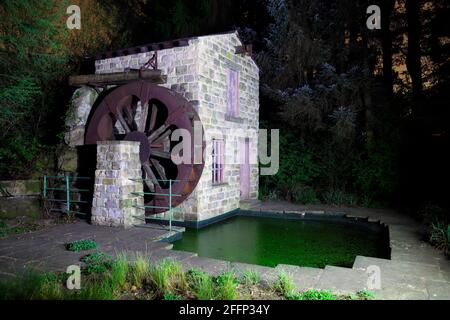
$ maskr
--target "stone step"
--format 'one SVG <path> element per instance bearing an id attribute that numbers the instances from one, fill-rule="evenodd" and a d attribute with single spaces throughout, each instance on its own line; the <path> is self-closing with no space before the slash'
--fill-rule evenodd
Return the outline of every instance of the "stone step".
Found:
<path id="1" fill-rule="evenodd" d="M 151 264 L 158 264 L 165 260 L 169 260 L 176 261 L 181 263 L 185 260 L 195 256 L 196 253 L 164 249 L 157 249 L 152 251 L 144 252 L 141 251 L 137 253 L 143 256 L 148 259 Z M 129 261 L 133 261 L 136 257 L 136 253 L 131 253 L 131 256 L 126 255 Z"/>
<path id="2" fill-rule="evenodd" d="M 367 276 L 365 272 L 361 270 L 339 267 L 330 266 L 326 266 L 321 275 L 317 285 L 317 289 L 322 290 L 326 290 L 331 291 L 335 293 L 342 294 L 354 294 L 362 290 L 367 290 Z"/>
<path id="3" fill-rule="evenodd" d="M 438 281 L 445 281 L 446 279 L 444 275 L 441 271 L 438 265 L 431 264 L 397 260 L 391 260 L 360 256 L 357 256 L 353 265 L 353 269 L 365 272 L 369 266 L 378 266 L 380 269 L 382 282 L 384 279 L 393 282 L 406 283 L 411 282 L 413 278 L 428 279 Z"/>
<path id="4" fill-rule="evenodd" d="M 269 267 L 250 264 L 237 262 L 231 262 L 231 269 L 238 277 L 242 277 L 246 271 L 253 271 L 257 273 L 260 277 L 261 283 L 267 286 L 273 286 L 278 278 L 279 271 L 275 268 Z"/>
<path id="5" fill-rule="evenodd" d="M 109 254 L 113 254 L 125 251 L 134 252 L 141 252 L 145 255 L 154 251 L 165 249 L 170 249 L 174 246 L 172 244 L 163 242 L 146 241 L 132 240 L 124 241 L 120 240 L 116 240 L 109 243 L 103 245 L 98 249 Z"/>
<path id="6" fill-rule="evenodd" d="M 194 255 L 182 261 L 183 270 L 187 271 L 190 269 L 198 269 L 213 276 L 216 276 L 224 272 L 231 271 L 231 267 L 230 262 L 221 260 L 204 257 L 200 257 L 196 255 Z"/>
<path id="7" fill-rule="evenodd" d="M 323 269 L 316 268 L 302 267 L 290 265 L 280 264 L 274 269 L 279 273 L 277 274 L 283 273 L 287 275 L 294 283 L 298 291 L 303 291 L 316 288 L 318 285 L 319 280 L 323 272 Z"/>

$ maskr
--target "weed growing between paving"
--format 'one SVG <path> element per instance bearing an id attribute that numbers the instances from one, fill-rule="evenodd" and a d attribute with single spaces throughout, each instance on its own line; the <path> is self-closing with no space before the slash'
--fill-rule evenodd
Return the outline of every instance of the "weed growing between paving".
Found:
<path id="1" fill-rule="evenodd" d="M 170 260 L 164 260 L 157 264 L 151 264 L 142 256 L 137 255 L 135 261 L 129 261 L 124 253 L 118 254 L 115 260 L 104 253 L 96 252 L 81 258 L 87 265 L 82 275 L 82 285 L 80 290 L 68 290 L 65 285 L 67 277 L 66 273 L 45 273 L 38 270 L 28 269 L 25 273 L 18 277 L 0 282 L 0 299 L 5 300 L 21 299 L 26 300 L 61 299 L 74 300 L 80 299 L 87 300 L 143 299 L 178 300 L 192 299 L 209 300 L 257 299 L 262 297 L 270 299 L 309 300 L 335 300 L 352 299 L 365 300 L 374 298 L 372 293 L 364 291 L 348 296 L 338 295 L 328 291 L 309 290 L 304 292 L 298 292 L 289 276 L 285 274 L 280 274 L 276 283 L 271 287 L 261 283 L 259 274 L 254 271 L 245 271 L 240 278 L 233 272 L 226 272 L 214 277 L 197 269 L 185 271 L 178 262 Z"/>
<path id="2" fill-rule="evenodd" d="M 67 249 L 70 251 L 76 252 L 88 250 L 97 248 L 97 244 L 95 241 L 86 239 L 84 240 L 77 240 L 70 243 L 66 245 Z"/>
<path id="3" fill-rule="evenodd" d="M 257 271 L 253 270 L 245 270 L 242 277 L 243 279 L 243 283 L 246 285 L 254 285 L 258 284 L 261 280 L 261 276 L 260 275 Z"/>
<path id="4" fill-rule="evenodd" d="M 6 219 L 0 218 L 0 238 L 6 237 L 10 235 L 32 232 L 39 230 L 43 228 L 44 227 L 40 225 L 32 222 L 33 221 L 28 221 L 20 222 L 14 225 L 8 225 L 8 223 Z"/>

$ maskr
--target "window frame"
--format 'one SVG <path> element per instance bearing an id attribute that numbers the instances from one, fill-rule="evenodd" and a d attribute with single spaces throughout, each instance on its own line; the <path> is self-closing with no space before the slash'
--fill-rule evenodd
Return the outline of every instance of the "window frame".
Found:
<path id="1" fill-rule="evenodd" d="M 240 94 L 239 90 L 240 84 L 240 71 L 232 68 L 228 68 L 227 81 L 227 114 L 229 117 L 238 118 L 240 114 Z M 231 80 L 232 74 L 236 74 L 236 81 L 235 94 L 232 95 L 231 85 L 232 87 Z M 233 100 L 235 100 L 234 107 L 233 106 Z"/>
<path id="2" fill-rule="evenodd" d="M 212 139 L 212 148 L 211 152 L 212 162 L 212 184 L 215 185 L 224 183 L 224 158 L 225 144 L 225 140 L 221 139 Z"/>

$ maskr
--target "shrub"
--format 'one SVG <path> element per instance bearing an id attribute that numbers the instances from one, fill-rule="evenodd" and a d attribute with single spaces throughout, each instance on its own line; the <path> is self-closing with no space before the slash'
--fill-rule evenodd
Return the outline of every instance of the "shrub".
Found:
<path id="1" fill-rule="evenodd" d="M 234 273 L 230 272 L 227 272 L 220 275 L 216 278 L 217 288 L 217 298 L 221 300 L 233 300 L 237 298 L 238 294 L 237 289 L 238 281 Z"/>
<path id="2" fill-rule="evenodd" d="M 301 185 L 294 187 L 293 194 L 293 198 L 294 202 L 297 202 L 303 204 L 315 204 L 319 202 L 317 198 L 316 192 L 310 187 L 302 185 Z"/>
<path id="3" fill-rule="evenodd" d="M 200 300 L 211 300 L 215 298 L 214 286 L 212 277 L 205 273 L 201 271 L 194 269 L 188 270 L 188 280 L 190 285 L 190 289 L 191 289 L 195 297 Z"/>
<path id="4" fill-rule="evenodd" d="M 313 154 L 307 150 L 303 144 L 299 143 L 298 139 L 291 135 L 280 135 L 279 166 L 279 171 L 274 175 L 260 177 L 260 189 L 266 198 L 270 200 L 270 197 L 283 198 L 290 201 L 293 200 L 293 194 L 295 186 L 308 184 L 321 174 L 321 169 L 315 160 Z"/>
<path id="5" fill-rule="evenodd" d="M 425 205 L 420 209 L 418 211 L 419 216 L 423 219 L 424 223 L 430 226 L 433 222 L 440 221 L 444 223 L 449 223 L 448 219 L 447 212 L 442 208 L 438 205 L 432 203 L 428 203 Z"/>
<path id="6" fill-rule="evenodd" d="M 87 273 L 103 273 L 111 269 L 112 262 L 112 258 L 108 255 L 102 252 L 94 252 L 96 253 L 89 254 L 81 258 L 81 261 L 85 263 L 86 265 L 87 266 L 83 269 Z"/>
<path id="7" fill-rule="evenodd" d="M 322 196 L 324 203 L 332 205 L 345 205 L 352 206 L 356 205 L 357 201 L 356 202 L 356 197 L 352 195 L 339 190 L 331 190 L 324 192 Z"/>
<path id="8" fill-rule="evenodd" d="M 396 166 L 398 154 L 396 148 L 396 144 L 392 142 L 379 141 L 375 144 L 373 143 L 368 145 L 367 157 L 356 162 L 355 168 L 353 173 L 356 179 L 356 185 L 361 190 L 363 194 L 371 198 L 389 198 L 398 187 L 398 178 L 397 173 L 398 169 Z"/>
<path id="9" fill-rule="evenodd" d="M 76 252 L 88 250 L 97 248 L 97 244 L 95 241 L 91 240 L 76 240 L 66 245 L 67 249 L 70 251 Z"/>
<path id="10" fill-rule="evenodd" d="M 430 242 L 434 245 L 439 249 L 444 251 L 447 255 L 450 251 L 450 225 L 445 224 L 439 221 L 436 221 L 431 224 Z"/>

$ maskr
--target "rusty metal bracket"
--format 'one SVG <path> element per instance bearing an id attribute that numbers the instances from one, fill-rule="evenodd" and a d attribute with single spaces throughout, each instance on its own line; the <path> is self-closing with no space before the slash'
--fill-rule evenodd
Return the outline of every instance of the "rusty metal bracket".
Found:
<path id="1" fill-rule="evenodd" d="M 158 66 L 158 62 L 157 60 L 158 58 L 157 51 L 155 51 L 152 57 L 143 65 L 141 69 L 148 69 L 152 68 L 153 70 L 157 70 Z"/>

